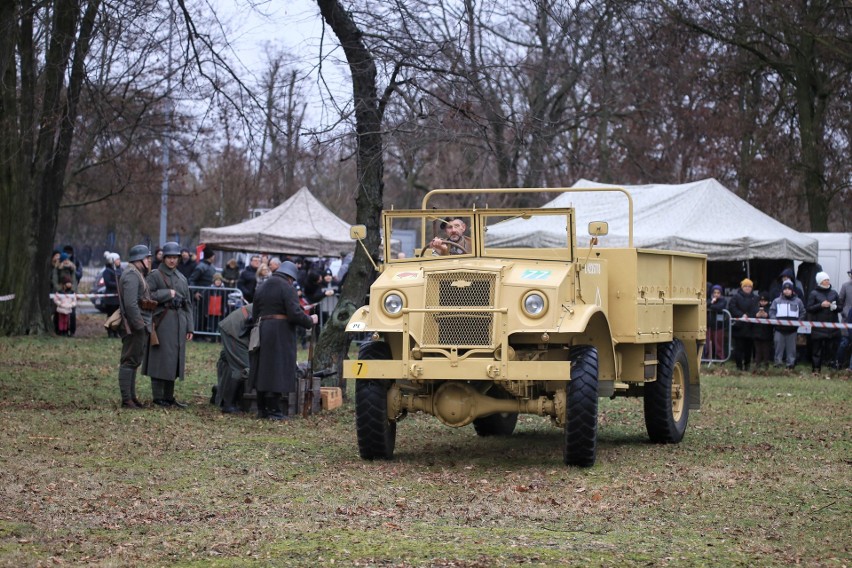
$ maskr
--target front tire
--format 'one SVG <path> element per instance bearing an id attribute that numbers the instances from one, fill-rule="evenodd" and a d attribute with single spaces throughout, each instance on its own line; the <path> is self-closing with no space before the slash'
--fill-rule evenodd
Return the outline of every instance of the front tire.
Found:
<path id="1" fill-rule="evenodd" d="M 356 384 L 356 430 L 360 457 L 367 460 L 382 459 L 392 459 L 395 447 L 396 431 L 396 423 L 389 420 L 387 406 L 387 396 L 389 381 L 378 381 L 366 379 L 357 379 Z M 370 342 L 362 345 L 359 351 L 359 360 L 387 360 L 391 358 L 390 346 L 383 342 Z"/>
<path id="2" fill-rule="evenodd" d="M 571 379 L 567 387 L 567 405 L 564 432 L 564 463 L 569 466 L 592 467 L 596 460 L 598 394 L 598 350 L 592 346 L 584 345 L 573 347 L 568 354 L 571 362 Z"/>
<path id="3" fill-rule="evenodd" d="M 688 397 L 689 389 L 689 363 L 683 344 L 678 338 L 671 342 L 658 345 L 658 368 L 656 381 L 644 384 L 644 411 L 646 427 L 650 440 L 655 443 L 677 443 L 681 441 L 686 431 L 689 411 Z"/>

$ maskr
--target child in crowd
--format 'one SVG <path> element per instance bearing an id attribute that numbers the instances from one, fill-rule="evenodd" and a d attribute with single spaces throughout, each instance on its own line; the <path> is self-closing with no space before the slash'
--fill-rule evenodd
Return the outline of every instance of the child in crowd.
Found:
<path id="1" fill-rule="evenodd" d="M 772 360 L 773 328 L 771 325 L 758 323 L 754 327 L 754 342 L 755 354 L 754 363 L 756 368 L 767 367 L 771 364 Z M 761 318 L 769 318 L 770 301 L 767 293 L 764 292 L 759 295 L 756 317 Z"/>
<path id="2" fill-rule="evenodd" d="M 56 305 L 56 313 L 55 315 L 57 319 L 55 328 L 59 335 L 72 336 L 71 323 L 71 316 L 75 309 L 77 304 L 76 294 L 73 288 L 73 280 L 65 274 L 60 281 L 63 290 L 54 293 L 53 300 Z"/>
<path id="3" fill-rule="evenodd" d="M 711 292 L 707 302 L 708 313 L 707 316 L 707 324 L 708 330 L 707 335 L 706 354 L 708 359 L 726 360 L 726 352 L 725 335 L 725 315 L 723 312 L 727 307 L 727 300 L 723 295 L 723 289 L 721 285 L 716 284 L 711 288 Z"/>
<path id="4" fill-rule="evenodd" d="M 805 307 L 802 300 L 796 296 L 795 288 L 792 282 L 783 282 L 781 295 L 772 302 L 769 312 L 769 317 L 773 319 L 799 321 L 805 316 Z M 774 364 L 778 367 L 785 365 L 787 369 L 793 369 L 796 362 L 796 343 L 798 327 L 794 326 L 779 325 L 774 328 Z"/>

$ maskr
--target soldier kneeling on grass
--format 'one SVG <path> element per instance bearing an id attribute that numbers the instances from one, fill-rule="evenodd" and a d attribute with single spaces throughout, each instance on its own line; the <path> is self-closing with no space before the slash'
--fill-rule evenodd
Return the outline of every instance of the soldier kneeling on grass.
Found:
<path id="1" fill-rule="evenodd" d="M 249 368 L 249 333 L 254 322 L 252 318 L 253 305 L 249 304 L 233 311 L 219 323 L 219 328 L 222 347 L 217 365 L 217 386 L 213 403 L 220 407 L 223 413 L 231 414 L 240 412 L 239 403 L 242 397 Z"/>

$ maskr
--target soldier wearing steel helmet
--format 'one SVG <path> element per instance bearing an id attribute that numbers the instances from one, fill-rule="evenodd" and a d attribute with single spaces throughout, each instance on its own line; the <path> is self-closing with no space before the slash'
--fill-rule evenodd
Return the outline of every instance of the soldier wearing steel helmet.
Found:
<path id="1" fill-rule="evenodd" d="M 129 250 L 128 265 L 121 275 L 118 286 L 121 312 L 124 320 L 123 327 L 119 332 L 122 339 L 122 347 L 118 379 L 123 408 L 137 409 L 143 407 L 136 394 L 136 373 L 143 360 L 148 343 L 152 319 L 152 311 L 155 304 L 151 299 L 145 277 L 150 270 L 151 254 L 147 246 L 139 244 Z"/>
<path id="2" fill-rule="evenodd" d="M 175 381 L 184 378 L 186 342 L 192 339 L 194 329 L 193 306 L 187 279 L 177 268 L 181 253 L 180 245 L 175 242 L 168 242 L 163 245 L 163 263 L 148 275 L 147 282 L 151 292 L 151 297 L 157 304 L 153 316 L 153 322 L 157 340 L 151 341 L 143 367 L 143 373 L 151 377 L 153 401 L 156 406 L 171 408 L 183 408 L 187 405 L 176 400 L 174 395 Z"/>
<path id="3" fill-rule="evenodd" d="M 250 354 L 250 364 L 249 387 L 257 390 L 258 417 L 284 421 L 287 417 L 281 406 L 282 395 L 286 396 L 296 391 L 296 327 L 301 326 L 309 329 L 319 321 L 316 315 L 306 315 L 301 307 L 297 293 L 293 285 L 298 276 L 298 268 L 292 261 L 285 261 L 263 286 L 259 286 L 255 293 L 253 305 L 253 316 L 260 333 L 260 346 Z"/>

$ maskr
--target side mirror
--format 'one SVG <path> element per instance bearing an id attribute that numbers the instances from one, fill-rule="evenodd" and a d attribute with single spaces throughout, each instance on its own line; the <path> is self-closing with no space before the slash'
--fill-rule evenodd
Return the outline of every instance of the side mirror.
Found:
<path id="1" fill-rule="evenodd" d="M 589 223 L 588 227 L 588 231 L 590 236 L 604 236 L 608 234 L 608 223 L 603 221 L 594 221 Z"/>
<path id="2" fill-rule="evenodd" d="M 360 240 L 366 238 L 366 229 L 365 225 L 352 225 L 349 232 L 350 239 L 355 240 Z"/>

